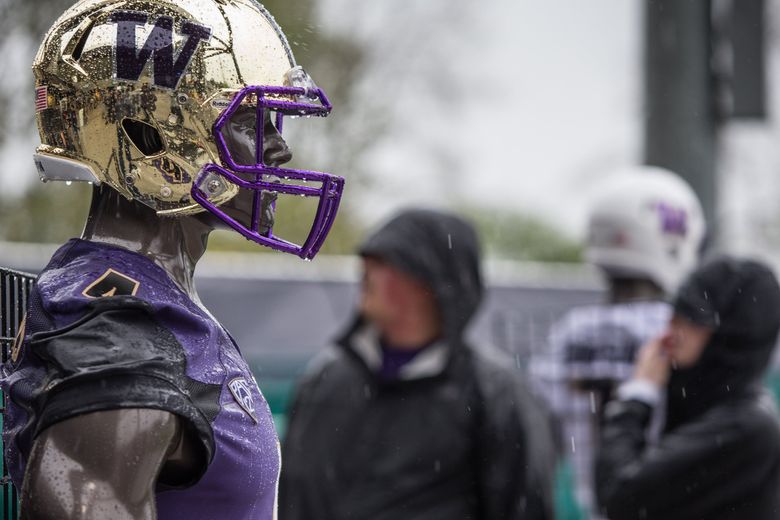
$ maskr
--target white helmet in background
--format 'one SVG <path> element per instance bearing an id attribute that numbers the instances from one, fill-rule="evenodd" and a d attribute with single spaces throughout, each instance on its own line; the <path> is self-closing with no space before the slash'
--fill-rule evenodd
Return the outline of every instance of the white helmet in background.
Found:
<path id="1" fill-rule="evenodd" d="M 676 174 L 658 167 L 638 166 L 620 172 L 605 182 L 594 201 L 589 218 L 586 259 L 601 268 L 610 278 L 632 278 L 649 279 L 668 294 L 674 292 L 682 279 L 697 263 L 706 228 L 700 202 L 690 186 Z"/>

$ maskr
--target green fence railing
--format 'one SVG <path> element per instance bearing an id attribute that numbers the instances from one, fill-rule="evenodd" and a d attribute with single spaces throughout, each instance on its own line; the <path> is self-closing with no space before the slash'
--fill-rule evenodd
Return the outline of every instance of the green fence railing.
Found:
<path id="1" fill-rule="evenodd" d="M 29 274 L 0 268 L 0 356 L 4 364 L 7 360 L 12 346 L 27 308 L 28 297 L 35 277 Z M 0 496 L 0 510 L 2 520 L 15 520 L 18 516 L 18 505 L 17 494 L 8 474 L 8 469 L 2 457 L 0 480 L 1 489 Z M 5 412 L 5 396 L 0 394 L 0 411 Z M 0 428 L 2 425 L 2 417 L 0 413 Z M 0 452 L 2 449 L 2 442 L 0 442 Z"/>

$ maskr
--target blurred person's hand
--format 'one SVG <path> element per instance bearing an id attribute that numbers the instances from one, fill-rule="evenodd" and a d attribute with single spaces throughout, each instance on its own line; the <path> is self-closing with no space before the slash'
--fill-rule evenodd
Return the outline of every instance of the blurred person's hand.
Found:
<path id="1" fill-rule="evenodd" d="M 665 386 L 669 378 L 671 367 L 670 359 L 664 345 L 668 340 L 666 334 L 650 341 L 641 348 L 638 354 L 634 372 L 634 378 L 649 382 L 660 387 Z"/>

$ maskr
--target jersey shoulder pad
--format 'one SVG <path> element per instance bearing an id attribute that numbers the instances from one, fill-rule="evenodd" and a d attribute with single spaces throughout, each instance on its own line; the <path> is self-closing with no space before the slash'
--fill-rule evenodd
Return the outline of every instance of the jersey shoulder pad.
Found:
<path id="1" fill-rule="evenodd" d="M 87 311 L 87 307 L 96 300 L 110 297 L 133 296 L 154 304 L 161 300 L 182 305 L 186 303 L 184 294 L 177 290 L 168 276 L 161 268 L 143 256 L 117 247 L 80 240 L 69 241 L 57 251 L 35 282 L 44 310 L 53 316 L 71 317 L 69 321 L 76 319 Z"/>

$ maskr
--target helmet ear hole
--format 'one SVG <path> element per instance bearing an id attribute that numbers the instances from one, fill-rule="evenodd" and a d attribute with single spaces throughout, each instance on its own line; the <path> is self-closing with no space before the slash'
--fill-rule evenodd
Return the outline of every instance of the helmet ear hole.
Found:
<path id="1" fill-rule="evenodd" d="M 162 153 L 165 149 L 161 135 L 155 127 L 144 122 L 137 120 L 126 118 L 122 121 L 122 127 L 125 133 L 134 146 L 146 156 L 153 156 Z"/>

